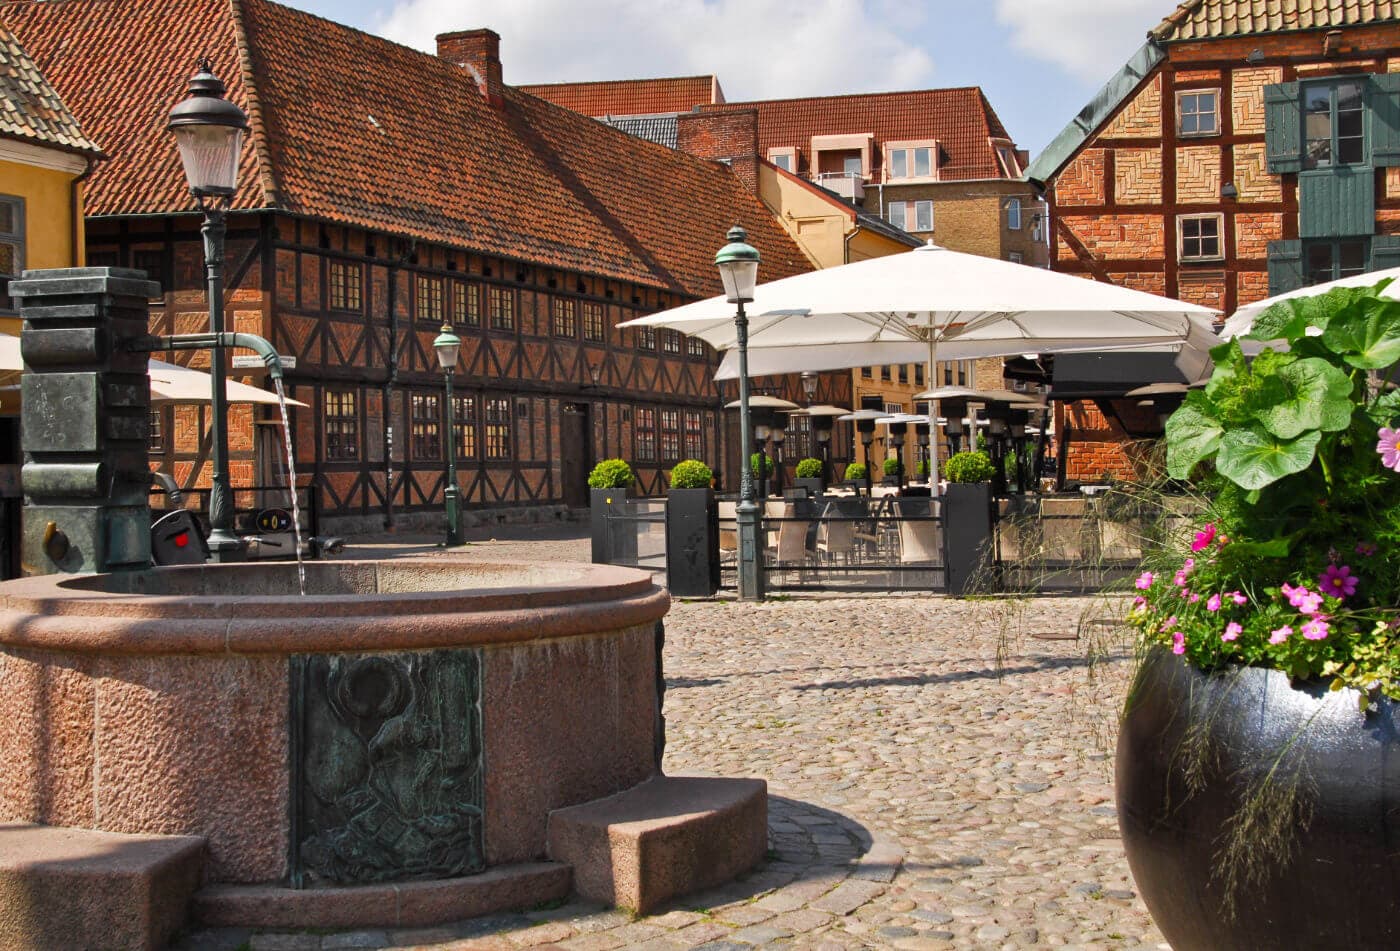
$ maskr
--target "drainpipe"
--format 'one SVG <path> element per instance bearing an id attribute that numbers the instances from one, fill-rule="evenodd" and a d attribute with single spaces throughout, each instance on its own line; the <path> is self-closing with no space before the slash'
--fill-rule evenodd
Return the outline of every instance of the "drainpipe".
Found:
<path id="1" fill-rule="evenodd" d="M 851 263 L 850 250 L 850 244 L 853 238 L 863 231 L 863 226 L 857 222 L 855 228 L 845 237 L 843 251 L 843 264 Z"/>
<path id="2" fill-rule="evenodd" d="M 82 245 L 82 231 L 84 223 L 81 207 L 80 193 L 82 185 L 90 176 L 95 169 L 95 163 L 91 156 L 84 156 L 85 170 L 70 182 L 71 258 L 71 267 L 81 267 L 85 263 L 79 259 L 79 249 Z"/>
<path id="3" fill-rule="evenodd" d="M 381 389 L 382 406 L 381 417 L 384 452 L 385 497 L 384 529 L 389 530 L 393 528 L 394 507 L 392 485 L 393 477 L 393 440 L 394 436 L 393 417 L 391 410 L 399 373 L 399 325 L 397 315 L 397 274 L 409 260 L 416 246 L 416 242 L 410 242 L 401 248 L 396 258 L 392 258 L 388 266 L 388 288 L 387 293 L 389 333 L 388 373 Z"/>

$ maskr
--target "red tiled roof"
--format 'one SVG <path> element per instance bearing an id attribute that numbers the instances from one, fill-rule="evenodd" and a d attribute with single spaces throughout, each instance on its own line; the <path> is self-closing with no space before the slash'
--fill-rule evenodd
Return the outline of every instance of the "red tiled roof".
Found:
<path id="1" fill-rule="evenodd" d="M 888 141 L 938 139 L 947 156 L 939 174 L 944 179 L 1006 178 L 988 138 L 1010 139 L 1005 129 L 979 87 L 959 88 L 758 101 L 703 107 L 702 112 L 732 108 L 757 109 L 759 146 L 764 155 L 771 148 L 798 147 L 805 160 L 810 159 L 810 140 L 815 135 L 873 134 L 877 147 Z M 873 170 L 878 174 L 882 156 L 872 154 Z"/>
<path id="2" fill-rule="evenodd" d="M 1325 29 L 1395 20 L 1400 14 L 1400 4 L 1390 0 L 1187 0 L 1150 32 L 1152 37 L 1165 42 L 1298 30 Z"/>
<path id="3" fill-rule="evenodd" d="M 85 135 L 80 125 L 10 31 L 0 24 L 0 137 L 12 138 L 35 145 L 95 156 L 101 156 L 101 149 Z"/>
<path id="4" fill-rule="evenodd" d="M 69 0 L 0 4 L 0 18 L 10 24 L 70 103 L 92 119 L 112 156 L 88 186 L 90 215 L 157 214 L 188 210 L 191 204 L 164 118 L 181 96 L 196 57 L 206 51 L 253 125 L 243 156 L 236 209 L 268 208 L 492 254 L 706 296 L 721 290 L 712 260 L 729 226 L 740 222 L 763 254 L 765 279 L 809 270 L 811 265 L 773 216 L 728 169 L 640 140 L 507 87 L 502 107 L 489 106 L 466 70 L 434 57 L 266 0 Z"/>
<path id="5" fill-rule="evenodd" d="M 688 112 L 696 106 L 725 102 L 717 77 L 711 75 L 632 80 L 522 85 L 519 89 L 573 111 L 592 117 L 647 115 Z"/>

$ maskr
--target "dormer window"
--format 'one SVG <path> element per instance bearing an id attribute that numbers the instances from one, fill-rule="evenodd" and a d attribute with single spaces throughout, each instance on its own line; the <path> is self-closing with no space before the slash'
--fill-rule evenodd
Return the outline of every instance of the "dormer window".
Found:
<path id="1" fill-rule="evenodd" d="M 885 178 L 887 182 L 921 179 L 929 180 L 937 178 L 937 143 L 932 141 L 920 142 L 890 142 L 885 145 Z"/>
<path id="2" fill-rule="evenodd" d="M 796 174 L 797 170 L 796 148 L 773 148 L 768 151 L 768 160 L 777 167 L 789 173 Z"/>

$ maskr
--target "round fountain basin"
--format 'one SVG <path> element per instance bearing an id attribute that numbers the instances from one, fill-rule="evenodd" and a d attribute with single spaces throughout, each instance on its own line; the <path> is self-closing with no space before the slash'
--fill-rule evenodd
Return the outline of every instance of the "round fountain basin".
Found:
<path id="1" fill-rule="evenodd" d="M 657 626 L 670 601 L 645 573 L 606 565 L 475 563 L 436 557 L 384 562 L 322 562 L 307 564 L 307 595 L 298 595 L 296 566 L 265 563 L 186 567 L 92 576 L 43 576 L 0 584 L 0 746 L 8 764 L 0 774 L 0 819 L 120 832 L 201 835 L 208 841 L 207 881 L 339 885 L 454 877 L 543 855 L 548 812 L 627 789 L 655 774 L 659 711 Z"/>

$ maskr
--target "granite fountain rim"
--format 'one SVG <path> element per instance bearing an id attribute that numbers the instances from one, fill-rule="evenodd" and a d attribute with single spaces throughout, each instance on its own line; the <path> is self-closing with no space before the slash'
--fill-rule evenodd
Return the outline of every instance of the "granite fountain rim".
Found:
<path id="1" fill-rule="evenodd" d="M 384 561 L 337 560 L 309 565 L 316 574 L 353 575 L 377 587 L 382 579 L 457 579 L 448 586 L 434 589 L 296 594 L 191 593 L 188 587 L 240 572 L 252 583 L 269 573 L 286 573 L 294 583 L 296 564 L 267 562 L 160 568 L 128 573 L 38 576 L 0 583 L 0 649 L 31 649 L 89 654 L 278 654 L 406 650 L 488 645 L 591 635 L 653 623 L 667 614 L 671 596 L 644 571 L 616 566 L 576 563 L 554 565 L 501 559 L 485 563 L 442 555 Z M 508 584 L 472 589 L 471 579 L 523 570 L 543 579 L 541 584 Z M 128 589 L 151 579 L 187 586 L 183 592 L 144 593 Z"/>

